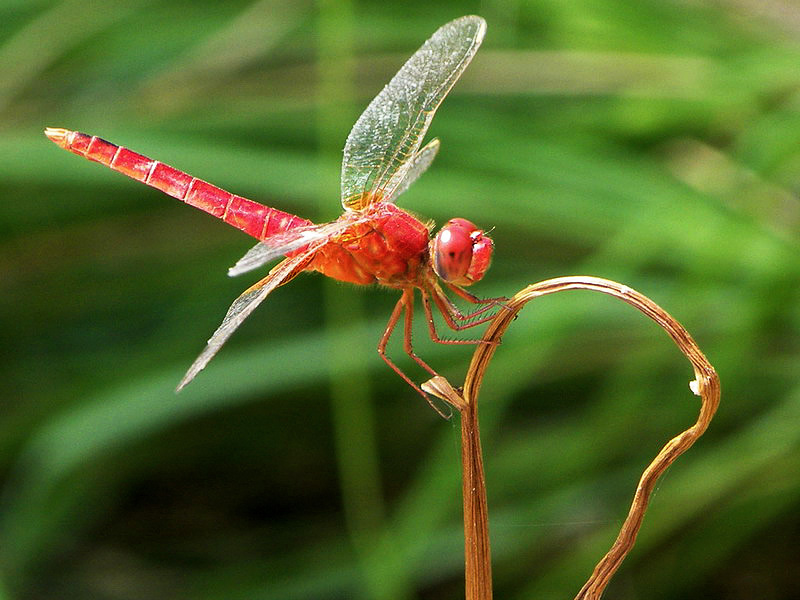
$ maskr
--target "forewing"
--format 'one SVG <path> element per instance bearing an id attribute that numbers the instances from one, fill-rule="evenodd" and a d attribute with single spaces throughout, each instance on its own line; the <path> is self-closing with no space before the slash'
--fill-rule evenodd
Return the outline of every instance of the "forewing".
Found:
<path id="1" fill-rule="evenodd" d="M 290 280 L 305 268 L 312 259 L 316 249 L 312 249 L 298 256 L 286 259 L 280 263 L 263 279 L 251 287 L 235 300 L 229 309 L 221 324 L 209 340 L 206 347 L 191 366 L 180 382 L 176 391 L 180 391 L 184 387 L 204 368 L 238 327 L 250 314 L 274 289 Z"/>
<path id="2" fill-rule="evenodd" d="M 310 244 L 333 237 L 342 232 L 351 222 L 335 221 L 321 226 L 315 225 L 297 228 L 279 235 L 273 236 L 255 245 L 227 271 L 229 276 L 236 276 L 260 267 L 276 258 L 298 250 Z"/>
<path id="3" fill-rule="evenodd" d="M 465 16 L 445 24 L 411 57 L 369 105 L 351 130 L 345 146 L 342 170 L 342 204 L 346 210 L 358 210 L 373 202 L 392 197 L 396 187 L 405 179 L 402 172 L 410 167 L 410 158 L 415 155 L 438 107 L 476 53 L 484 37 L 486 25 L 482 18 L 475 16 Z"/>

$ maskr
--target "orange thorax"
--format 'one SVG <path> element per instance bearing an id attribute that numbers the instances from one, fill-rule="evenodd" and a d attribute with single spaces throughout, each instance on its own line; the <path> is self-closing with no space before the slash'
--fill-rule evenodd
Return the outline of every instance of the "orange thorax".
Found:
<path id="1" fill-rule="evenodd" d="M 358 221 L 319 250 L 308 268 L 338 280 L 364 285 L 377 283 L 394 287 L 417 282 L 420 276 L 420 268 L 427 258 L 429 235 L 429 228 L 409 213 L 389 203 L 381 203 L 367 209 L 370 218 L 364 222 L 362 213 L 345 213 L 340 219 Z"/>

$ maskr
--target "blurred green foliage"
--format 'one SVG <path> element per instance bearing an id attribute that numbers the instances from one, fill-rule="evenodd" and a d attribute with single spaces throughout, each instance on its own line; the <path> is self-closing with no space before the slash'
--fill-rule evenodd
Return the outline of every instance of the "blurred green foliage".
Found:
<path id="1" fill-rule="evenodd" d="M 6 0 L 0 7 L 0 303 L 3 397 L 0 443 L 0 598 L 294 599 L 309 598 L 443 599 L 463 597 L 458 427 L 443 421 L 381 362 L 374 349 L 396 296 L 303 276 L 273 294 L 190 387 L 176 397 L 172 390 L 232 301 L 257 275 L 230 281 L 224 272 L 252 243 L 242 234 L 157 192 L 57 149 L 41 133 L 44 126 L 61 126 L 101 135 L 253 199 L 323 221 L 338 215 L 338 152 L 355 118 L 401 64 L 440 24 L 465 13 L 479 13 L 490 23 L 485 45 L 432 124 L 443 148 L 433 168 L 402 199 L 402 205 L 438 222 L 460 215 L 494 230 L 496 262 L 476 294 L 507 295 L 536 280 L 578 272 L 616 279 L 647 294 L 683 322 L 719 371 L 723 385 L 722 408 L 708 433 L 661 481 L 634 551 L 606 594 L 611 598 L 796 598 L 800 494 L 800 13 L 790 0 L 575 0 L 315 3 L 293 0 L 206 2 Z M 484 383 L 482 409 L 497 598 L 571 598 L 614 539 L 641 470 L 667 439 L 693 422 L 699 402 L 687 389 L 692 370 L 659 329 L 624 304 L 585 291 L 534 301 L 510 329 Z M 429 343 L 419 320 L 416 350 L 455 383 L 462 379 L 471 350 Z M 404 357 L 398 338 L 391 351 L 416 379 L 424 379 Z"/>

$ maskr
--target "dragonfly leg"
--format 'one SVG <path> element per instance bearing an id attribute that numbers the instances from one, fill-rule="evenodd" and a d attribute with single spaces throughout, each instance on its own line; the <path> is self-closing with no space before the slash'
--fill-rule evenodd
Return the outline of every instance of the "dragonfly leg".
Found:
<path id="1" fill-rule="evenodd" d="M 489 315 L 467 323 L 457 323 L 456 319 L 466 321 L 479 316 L 492 308 L 495 304 L 489 304 L 468 315 L 463 315 L 446 295 L 439 286 L 433 285 L 429 290 L 434 302 L 439 310 L 448 326 L 455 331 L 460 331 L 486 323 L 494 318 L 494 314 Z M 435 331 L 433 317 L 428 296 L 428 290 L 422 289 L 422 296 L 431 337 L 435 342 L 450 344 L 469 344 L 480 343 L 482 340 L 442 340 Z"/>
<path id="2" fill-rule="evenodd" d="M 505 297 L 499 297 L 482 299 L 468 292 L 459 286 L 446 282 L 444 282 L 450 290 L 463 299 L 473 304 L 481 305 L 485 305 L 470 313 L 464 315 L 441 290 L 436 283 L 440 295 L 450 308 L 452 315 L 459 320 L 469 320 L 487 311 L 496 306 L 507 308 L 506 303 L 509 299 Z"/>
<path id="3" fill-rule="evenodd" d="M 407 354 L 424 369 L 433 376 L 439 375 L 427 363 L 416 355 L 413 350 L 412 341 L 413 309 L 414 297 L 413 288 L 408 288 L 403 291 L 401 299 L 405 307 L 404 330 L 404 349 Z"/>
<path id="4" fill-rule="evenodd" d="M 431 292 L 438 307 L 444 316 L 445 312 L 453 319 L 461 321 L 469 321 L 490 310 L 494 307 L 494 304 L 488 303 L 472 312 L 463 314 L 460 310 L 436 283 L 431 287 Z M 464 324 L 466 325 L 452 327 L 457 330 L 474 326 L 474 324 Z"/>
<path id="5" fill-rule="evenodd" d="M 449 419 L 451 415 L 446 414 L 437 406 L 433 402 L 429 396 L 389 358 L 386 352 L 386 347 L 403 311 L 405 311 L 404 326 L 404 348 L 407 354 L 429 373 L 434 376 L 438 375 L 433 369 L 413 352 L 411 341 L 411 333 L 413 318 L 413 288 L 408 288 L 403 290 L 401 297 L 395 306 L 378 345 L 378 352 L 384 362 L 425 399 L 436 412 L 445 419 Z"/>

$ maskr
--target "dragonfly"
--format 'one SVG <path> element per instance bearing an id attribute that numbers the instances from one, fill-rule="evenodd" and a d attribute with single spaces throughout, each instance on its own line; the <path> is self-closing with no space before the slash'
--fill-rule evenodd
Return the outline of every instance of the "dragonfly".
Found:
<path id="1" fill-rule="evenodd" d="M 502 305 L 503 298 L 482 299 L 463 289 L 485 277 L 494 250 L 489 235 L 464 218 L 452 218 L 431 238 L 431 224 L 396 206 L 395 201 L 430 166 L 441 145 L 437 138 L 421 146 L 436 110 L 475 55 L 485 35 L 486 22 L 478 16 L 464 16 L 441 26 L 408 60 L 359 117 L 346 140 L 341 171 L 341 201 L 344 213 L 334 222 L 319 224 L 231 193 L 167 165 L 96 136 L 60 128 L 46 128 L 45 135 L 63 149 L 102 164 L 210 214 L 259 240 L 228 272 L 233 276 L 256 269 L 278 258 L 285 257 L 234 301 L 217 330 L 179 383 L 178 391 L 195 378 L 248 316 L 276 289 L 305 271 L 316 271 L 337 280 L 362 285 L 376 284 L 401 291 L 378 345 L 379 356 L 438 411 L 426 393 L 387 355 L 387 343 L 402 317 L 405 353 L 434 378 L 438 373 L 414 352 L 411 339 L 415 292 L 419 291 L 430 337 L 438 344 L 476 344 L 481 340 L 444 339 L 437 334 L 432 307 L 436 308 L 451 329 L 459 331 L 485 323 L 492 318 L 491 308 Z M 462 312 L 442 287 L 475 306 L 473 311 Z"/>

